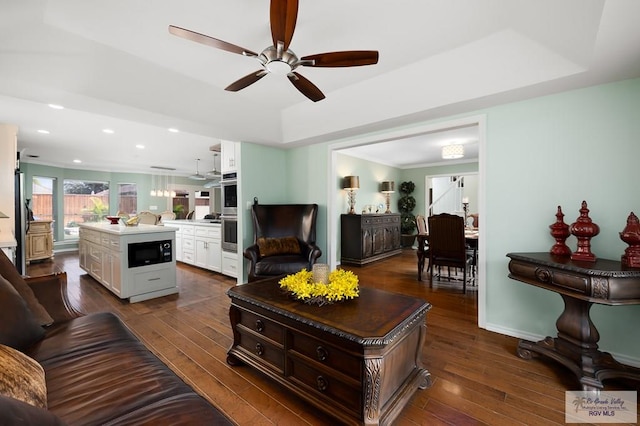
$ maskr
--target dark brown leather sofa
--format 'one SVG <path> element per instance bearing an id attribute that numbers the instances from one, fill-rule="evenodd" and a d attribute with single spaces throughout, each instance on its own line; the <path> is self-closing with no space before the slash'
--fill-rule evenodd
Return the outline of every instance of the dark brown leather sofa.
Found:
<path id="1" fill-rule="evenodd" d="M 243 255 L 250 261 L 248 277 L 249 282 L 270 277 L 284 275 L 298 272 L 305 267 L 309 272 L 322 253 L 316 242 L 316 221 L 318 209 L 318 204 L 257 204 L 252 205 L 252 215 L 254 231 L 254 244 L 246 248 Z"/>
<path id="2" fill-rule="evenodd" d="M 115 315 L 110 313 L 81 314 L 72 308 L 66 296 L 66 273 L 23 279 L 5 255 L 0 253 L 0 344 L 16 349 L 37 361 L 44 370 L 46 386 L 46 410 L 8 396 L 0 390 L 0 424 L 62 425 L 233 425 L 219 410 L 198 394 L 149 351 Z M 52 321 L 51 325 L 41 326 Z"/>

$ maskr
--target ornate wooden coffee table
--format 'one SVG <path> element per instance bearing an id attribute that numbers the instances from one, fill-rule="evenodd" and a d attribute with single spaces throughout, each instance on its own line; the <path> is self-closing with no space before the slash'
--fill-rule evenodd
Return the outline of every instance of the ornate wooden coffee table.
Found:
<path id="1" fill-rule="evenodd" d="M 232 287 L 227 294 L 231 298 L 230 319 L 235 340 L 228 352 L 227 362 L 232 365 L 245 364 L 250 365 L 278 382 L 300 397 L 344 423 L 351 424 L 391 424 L 418 388 L 425 389 L 431 385 L 430 373 L 423 367 L 420 359 L 426 333 L 426 315 L 432 305 L 421 299 L 369 288 L 360 288 L 360 298 L 324 306 L 308 305 L 293 299 L 280 289 L 277 278 Z"/>

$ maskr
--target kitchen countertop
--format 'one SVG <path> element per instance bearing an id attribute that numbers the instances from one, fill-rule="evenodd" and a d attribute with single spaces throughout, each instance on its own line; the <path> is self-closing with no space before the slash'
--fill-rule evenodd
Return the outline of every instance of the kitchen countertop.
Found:
<path id="1" fill-rule="evenodd" d="M 221 226 L 221 219 L 199 219 L 195 220 L 179 219 L 176 220 L 167 220 L 163 222 L 168 225 L 175 224 L 175 225 L 184 224 L 197 225 L 212 226 Z"/>
<path id="2" fill-rule="evenodd" d="M 144 224 L 140 224 L 137 226 L 127 226 L 120 224 L 111 224 L 107 222 L 98 222 L 94 223 L 83 223 L 79 224 L 79 227 L 113 234 L 122 235 L 148 234 L 150 233 L 175 232 L 175 229 L 169 227 Z"/>

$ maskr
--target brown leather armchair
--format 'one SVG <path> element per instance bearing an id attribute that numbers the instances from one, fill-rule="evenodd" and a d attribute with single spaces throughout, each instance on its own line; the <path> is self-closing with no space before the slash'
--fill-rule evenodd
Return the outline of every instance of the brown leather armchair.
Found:
<path id="1" fill-rule="evenodd" d="M 252 208 L 252 214 L 254 230 L 254 244 L 246 248 L 243 255 L 250 261 L 248 278 L 250 282 L 269 277 L 289 274 L 298 272 L 304 268 L 310 271 L 313 265 L 323 252 L 316 246 L 316 221 L 318 204 L 280 204 L 276 205 L 254 204 Z"/>

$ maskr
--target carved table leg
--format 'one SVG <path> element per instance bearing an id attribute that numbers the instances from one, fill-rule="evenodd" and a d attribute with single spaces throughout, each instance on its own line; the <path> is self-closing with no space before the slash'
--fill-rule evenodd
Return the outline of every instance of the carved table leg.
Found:
<path id="1" fill-rule="evenodd" d="M 238 345 L 240 341 L 240 335 L 237 329 L 237 325 L 240 321 L 241 311 L 237 307 L 232 304 L 229 309 L 229 315 L 231 326 L 233 332 L 234 340 L 227 354 L 226 363 L 232 366 L 237 366 L 245 364 L 231 353 L 232 349 Z"/>
<path id="2" fill-rule="evenodd" d="M 556 322 L 558 333 L 556 338 L 548 337 L 538 342 L 533 342 L 521 340 L 518 345 L 517 352 L 518 356 L 524 359 L 531 359 L 533 354 L 540 354 L 555 360 L 570 369 L 578 378 L 584 390 L 595 390 L 604 388 L 602 380 L 609 378 L 619 377 L 640 380 L 640 370 L 617 362 L 609 353 L 598 351 L 599 334 L 588 313 L 593 303 L 561 294 L 565 304 L 565 309 Z"/>

